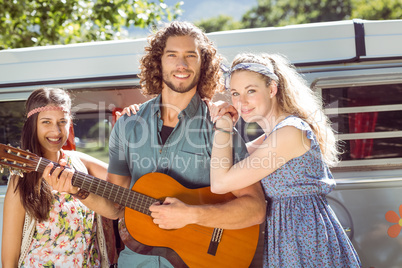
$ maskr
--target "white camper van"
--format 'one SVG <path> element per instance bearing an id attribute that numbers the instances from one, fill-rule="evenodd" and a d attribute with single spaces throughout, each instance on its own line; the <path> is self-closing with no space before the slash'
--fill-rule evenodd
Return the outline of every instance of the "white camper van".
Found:
<path id="1" fill-rule="evenodd" d="M 329 116 L 343 146 L 342 162 L 332 170 L 338 186 L 328 197 L 329 201 L 358 252 L 364 267 L 402 267 L 402 176 L 402 20 L 379 21 L 351 20 L 345 21 L 219 32 L 208 34 L 220 51 L 230 62 L 238 52 L 278 52 L 286 55 L 304 76 L 311 86 L 323 99 L 326 112 Z M 141 103 L 147 99 L 139 91 L 138 65 L 146 40 L 133 40 L 96 42 L 59 46 L 51 46 L 6 50 L 0 51 L 0 142 L 17 146 L 24 118 L 24 102 L 32 91 L 40 87 L 62 87 L 70 90 L 74 98 L 75 123 L 72 147 L 107 161 L 107 148 L 109 132 L 114 119 L 114 112 L 133 103 Z M 238 127 L 246 139 L 258 134 L 258 128 L 240 122 Z M 6 170 L 1 174 L 0 198 L 2 210 L 8 174 Z M 258 260 L 253 262 L 253 268 L 262 264 Z M 256 259 L 262 256 L 258 250 Z"/>

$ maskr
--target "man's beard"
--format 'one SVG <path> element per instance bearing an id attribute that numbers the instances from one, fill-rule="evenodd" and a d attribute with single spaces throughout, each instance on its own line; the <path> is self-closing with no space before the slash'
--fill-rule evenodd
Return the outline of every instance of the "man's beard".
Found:
<path id="1" fill-rule="evenodd" d="M 165 78 L 168 76 L 164 75 L 163 76 L 163 82 L 171 89 L 175 92 L 180 93 L 184 93 L 188 92 L 196 86 L 197 86 L 199 81 L 200 75 L 201 74 L 197 73 L 194 78 L 192 82 L 189 86 L 186 87 L 182 86 L 174 86 L 172 82 L 169 80 Z"/>

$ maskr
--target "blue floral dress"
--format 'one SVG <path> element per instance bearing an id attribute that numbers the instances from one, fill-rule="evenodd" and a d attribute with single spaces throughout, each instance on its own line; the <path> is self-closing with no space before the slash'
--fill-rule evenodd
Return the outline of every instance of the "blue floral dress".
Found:
<path id="1" fill-rule="evenodd" d="M 271 199 L 270 211 L 267 215 L 267 222 L 265 236 L 264 267 L 361 267 L 360 260 L 351 242 L 347 236 L 333 211 L 330 207 L 325 196 L 335 188 L 335 182 L 327 165 L 323 162 L 320 148 L 315 136 L 309 125 L 296 116 L 289 116 L 277 125 L 269 135 L 275 135 L 275 131 L 285 126 L 292 126 L 304 131 L 311 144 L 310 150 L 301 156 L 290 160 L 275 172 L 264 178 L 261 182 L 266 195 Z"/>

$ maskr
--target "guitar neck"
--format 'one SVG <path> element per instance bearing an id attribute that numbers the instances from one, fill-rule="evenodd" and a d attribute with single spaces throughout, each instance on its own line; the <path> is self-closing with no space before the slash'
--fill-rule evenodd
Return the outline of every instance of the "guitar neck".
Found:
<path id="1" fill-rule="evenodd" d="M 80 188 L 89 192 L 105 198 L 119 204 L 130 208 L 150 216 L 149 206 L 154 203 L 160 201 L 146 195 L 139 193 L 123 187 L 106 181 L 82 172 L 75 170 L 74 174 L 72 178 L 72 185 Z M 49 163 L 53 163 L 54 166 L 53 169 L 60 165 L 42 157 L 38 166 L 37 171 L 43 173 L 44 170 Z"/>

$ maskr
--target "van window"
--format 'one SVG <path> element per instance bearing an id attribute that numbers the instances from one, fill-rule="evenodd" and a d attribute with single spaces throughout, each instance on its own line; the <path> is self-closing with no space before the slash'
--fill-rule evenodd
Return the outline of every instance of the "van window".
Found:
<path id="1" fill-rule="evenodd" d="M 325 112 L 329 117 L 340 141 L 344 152 L 341 156 L 342 161 L 340 166 L 379 166 L 400 163 L 402 156 L 402 83 L 397 84 L 390 84 L 325 88 L 321 88 L 321 92 L 325 108 Z"/>
<path id="2" fill-rule="evenodd" d="M 21 130 L 23 125 L 25 121 L 25 101 L 15 101 L 9 102 L 1 103 L 0 108 L 0 143 L 9 144 L 15 147 L 19 146 L 21 137 Z M 0 185 L 6 185 L 9 173 L 7 168 L 4 168 L 4 170 L 0 170 Z"/>
<path id="3" fill-rule="evenodd" d="M 240 117 L 236 125 L 236 128 L 243 139 L 245 143 L 252 141 L 257 138 L 264 134 L 264 132 L 259 125 L 255 122 L 246 122 Z"/>
<path id="4" fill-rule="evenodd" d="M 112 112 L 107 111 L 105 112 L 92 112 L 76 114 L 74 121 L 74 130 L 76 150 L 90 155 L 94 157 L 107 163 L 109 162 L 108 152 L 109 138 L 111 132 L 112 126 Z"/>
<path id="5" fill-rule="evenodd" d="M 1 103 L 0 108 L 0 143 L 6 144 L 10 144 L 13 146 L 18 146 L 20 142 L 21 134 L 21 130 L 23 125 L 25 121 L 25 106 L 24 108 L 25 102 L 23 101 L 16 101 L 10 102 Z"/>

